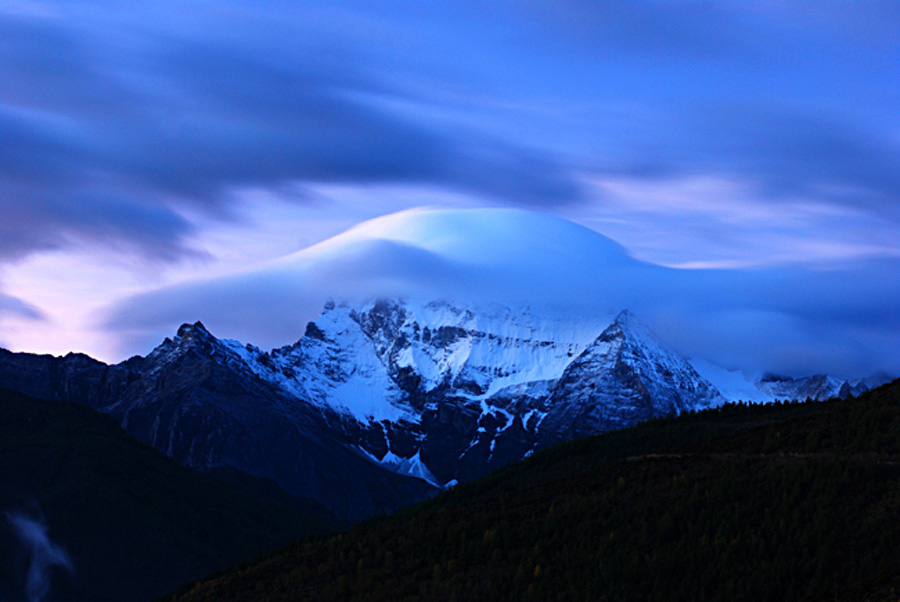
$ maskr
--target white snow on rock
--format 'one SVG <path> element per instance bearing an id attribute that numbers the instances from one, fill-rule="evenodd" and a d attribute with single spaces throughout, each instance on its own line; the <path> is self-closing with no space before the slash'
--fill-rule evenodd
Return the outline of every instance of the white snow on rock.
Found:
<path id="1" fill-rule="evenodd" d="M 481 305 L 444 299 L 423 303 L 401 298 L 378 298 L 360 302 L 329 302 L 297 342 L 268 352 L 231 340 L 217 341 L 201 324 L 187 325 L 153 352 L 166 364 L 187 353 L 207 353 L 237 372 L 252 373 L 284 393 L 272 396 L 268 408 L 289 418 L 308 416 L 310 405 L 373 462 L 395 473 L 421 479 L 439 487 L 455 478 L 469 478 L 483 466 L 515 460 L 543 445 L 627 426 L 659 416 L 714 407 L 726 401 L 770 402 L 776 399 L 824 399 L 866 386 L 862 381 L 853 384 L 823 375 L 800 378 L 749 375 L 724 369 L 705 361 L 690 361 L 663 342 L 630 311 L 621 311 L 614 319 L 601 313 L 577 320 L 563 314 L 535 312 L 527 306 Z M 440 458 L 431 468 L 422 459 L 423 452 L 428 459 Z M 453 457 L 457 465 L 443 461 Z"/>
<path id="2" fill-rule="evenodd" d="M 255 372 L 294 397 L 346 414 L 367 425 L 373 422 L 419 422 L 422 410 L 411 407 L 407 398 L 411 390 L 452 398 L 479 406 L 481 415 L 502 416 L 509 426 L 517 413 L 527 429 L 537 428 L 550 410 L 545 404 L 560 378 L 579 363 L 581 393 L 576 396 L 595 400 L 605 396 L 585 373 L 610 373 L 618 362 L 626 362 L 645 378 L 659 399 L 671 397 L 667 389 L 684 391 L 667 402 L 671 411 L 685 410 L 688 397 L 698 394 L 698 408 L 716 404 L 715 399 L 764 403 L 780 399 L 823 399 L 841 394 L 843 381 L 822 375 L 800 379 L 747 374 L 722 368 L 701 358 L 688 361 L 666 346 L 632 313 L 623 310 L 613 321 L 608 314 L 576 320 L 561 314 L 538 314 L 526 306 L 480 305 L 442 300 L 422 303 L 404 299 L 373 299 L 355 304 L 330 302 L 297 343 L 265 353 L 252 346 L 228 340 L 223 345 Z M 606 332 L 611 323 L 624 337 L 598 338 L 598 333 Z M 621 391 L 610 394 L 624 404 Z M 571 383 L 567 395 L 574 395 Z"/>
<path id="3" fill-rule="evenodd" d="M 352 318 L 348 307 L 338 307 L 324 313 L 316 323 L 315 335 L 308 334 L 293 345 L 274 350 L 268 354 L 261 354 L 248 345 L 242 355 L 254 372 L 277 385 L 289 394 L 306 401 L 327 406 L 339 412 L 348 414 L 361 422 L 414 420 L 418 417 L 403 401 L 403 393 L 390 378 L 369 341 Z"/>
<path id="4" fill-rule="evenodd" d="M 426 393 L 444 385 L 473 400 L 483 399 L 512 386 L 558 378 L 567 364 L 591 342 L 606 321 L 605 316 L 587 320 L 576 320 L 553 317 L 537 318 L 527 306 L 516 310 L 494 304 L 485 307 L 462 306 L 440 301 L 419 305 L 410 302 L 380 301 L 367 304 L 356 315 L 367 335 L 371 338 L 382 361 L 392 371 L 409 369 L 421 378 L 420 388 Z"/>

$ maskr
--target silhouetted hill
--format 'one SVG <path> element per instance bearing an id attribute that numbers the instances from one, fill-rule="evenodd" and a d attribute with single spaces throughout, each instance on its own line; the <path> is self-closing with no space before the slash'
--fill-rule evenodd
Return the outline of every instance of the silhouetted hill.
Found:
<path id="1" fill-rule="evenodd" d="M 153 598 L 183 583 L 256 554 L 271 550 L 303 535 L 336 528 L 339 523 L 315 501 L 292 498 L 272 483 L 230 471 L 226 479 L 215 479 L 179 465 L 149 447 L 132 439 L 109 417 L 73 403 L 38 400 L 0 388 L 0 598 L 6 602 L 26 600 L 26 577 L 31 561 L 29 549 L 15 531 L 14 520 L 25 519 L 46 527 L 50 540 L 68 553 L 74 572 L 46 568 L 54 586 L 47 600 L 133 601 Z"/>
<path id="2" fill-rule="evenodd" d="M 276 553 L 186 587 L 164 600 L 561 600 L 863 600 L 875 595 L 888 599 L 900 570 L 900 401 L 900 380 L 851 400 L 764 406 L 734 405 L 645 423 L 631 429 L 572 442 L 537 453 L 527 460 L 390 517 L 368 521 L 345 533 L 303 540 Z"/>

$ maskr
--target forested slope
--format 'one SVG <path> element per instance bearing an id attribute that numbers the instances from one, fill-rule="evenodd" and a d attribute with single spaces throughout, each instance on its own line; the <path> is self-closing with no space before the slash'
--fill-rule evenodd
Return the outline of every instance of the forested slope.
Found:
<path id="1" fill-rule="evenodd" d="M 369 521 L 346 533 L 304 540 L 278 553 L 182 589 L 167 600 L 585 600 L 844 600 L 891 594 L 892 579 L 900 573 L 900 423 L 900 382 L 896 381 L 853 400 L 766 406 L 738 405 L 646 423 L 632 429 L 562 445 L 391 517 Z"/>

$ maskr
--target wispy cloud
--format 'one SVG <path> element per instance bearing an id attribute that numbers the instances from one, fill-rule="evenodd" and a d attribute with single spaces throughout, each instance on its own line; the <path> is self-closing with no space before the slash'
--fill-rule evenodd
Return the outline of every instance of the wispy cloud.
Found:
<path id="1" fill-rule="evenodd" d="M 789 5 L 762 3 L 737 6 L 659 1 L 527 3 L 520 8 L 400 4 L 375 9 L 364 4 L 222 2 L 218 5 L 155 3 L 139 18 L 118 3 L 98 1 L 77 4 L 17 2 L 0 11 L 0 114 L 2 197 L 9 216 L 0 256 L 8 258 L 82 241 L 107 242 L 168 262 L 190 252 L 195 231 L 183 208 L 229 219 L 233 186 L 277 187 L 287 182 L 359 184 L 406 183 L 456 189 L 494 202 L 535 207 L 571 206 L 587 199 L 580 177 L 585 172 L 655 177 L 713 175 L 759 182 L 758 202 L 781 202 L 786 195 L 815 195 L 819 201 L 894 213 L 900 197 L 900 147 L 883 118 L 898 118 L 889 104 L 894 66 L 872 70 L 890 39 L 877 35 L 898 11 L 888 3 L 871 2 L 849 11 L 842 3 L 830 3 L 806 25 Z M 544 119 L 527 141 L 483 121 L 466 127 L 397 109 L 391 99 L 436 112 L 450 111 L 454 89 L 514 103 L 548 95 L 559 99 L 561 109 L 591 99 L 633 107 L 626 122 L 619 112 L 597 111 L 568 149 L 553 117 L 519 114 L 518 120 Z M 853 105 L 863 90 L 869 90 L 869 107 Z M 477 15 L 494 17 L 498 26 L 487 28 Z M 848 90 L 846 102 L 833 93 Z"/>

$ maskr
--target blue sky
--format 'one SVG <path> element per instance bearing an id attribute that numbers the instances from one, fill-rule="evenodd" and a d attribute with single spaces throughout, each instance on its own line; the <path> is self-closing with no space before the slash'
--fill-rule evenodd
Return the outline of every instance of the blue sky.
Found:
<path id="1" fill-rule="evenodd" d="M 243 270 L 314 244 L 363 220 L 415 206 L 527 208 L 570 219 L 611 237 L 642 261 L 673 267 L 733 271 L 796 270 L 825 296 L 836 272 L 857 284 L 860 301 L 824 311 L 809 294 L 792 313 L 822 328 L 842 317 L 867 331 L 868 358 L 899 337 L 896 308 L 900 241 L 900 4 L 890 1 L 752 2 L 635 1 L 473 2 L 52 2 L 4 0 L 0 10 L 0 344 L 18 349 L 59 353 L 78 348 L 110 360 L 124 352 L 106 317 L 141 292 Z M 857 360 L 854 369 L 878 366 Z"/>

